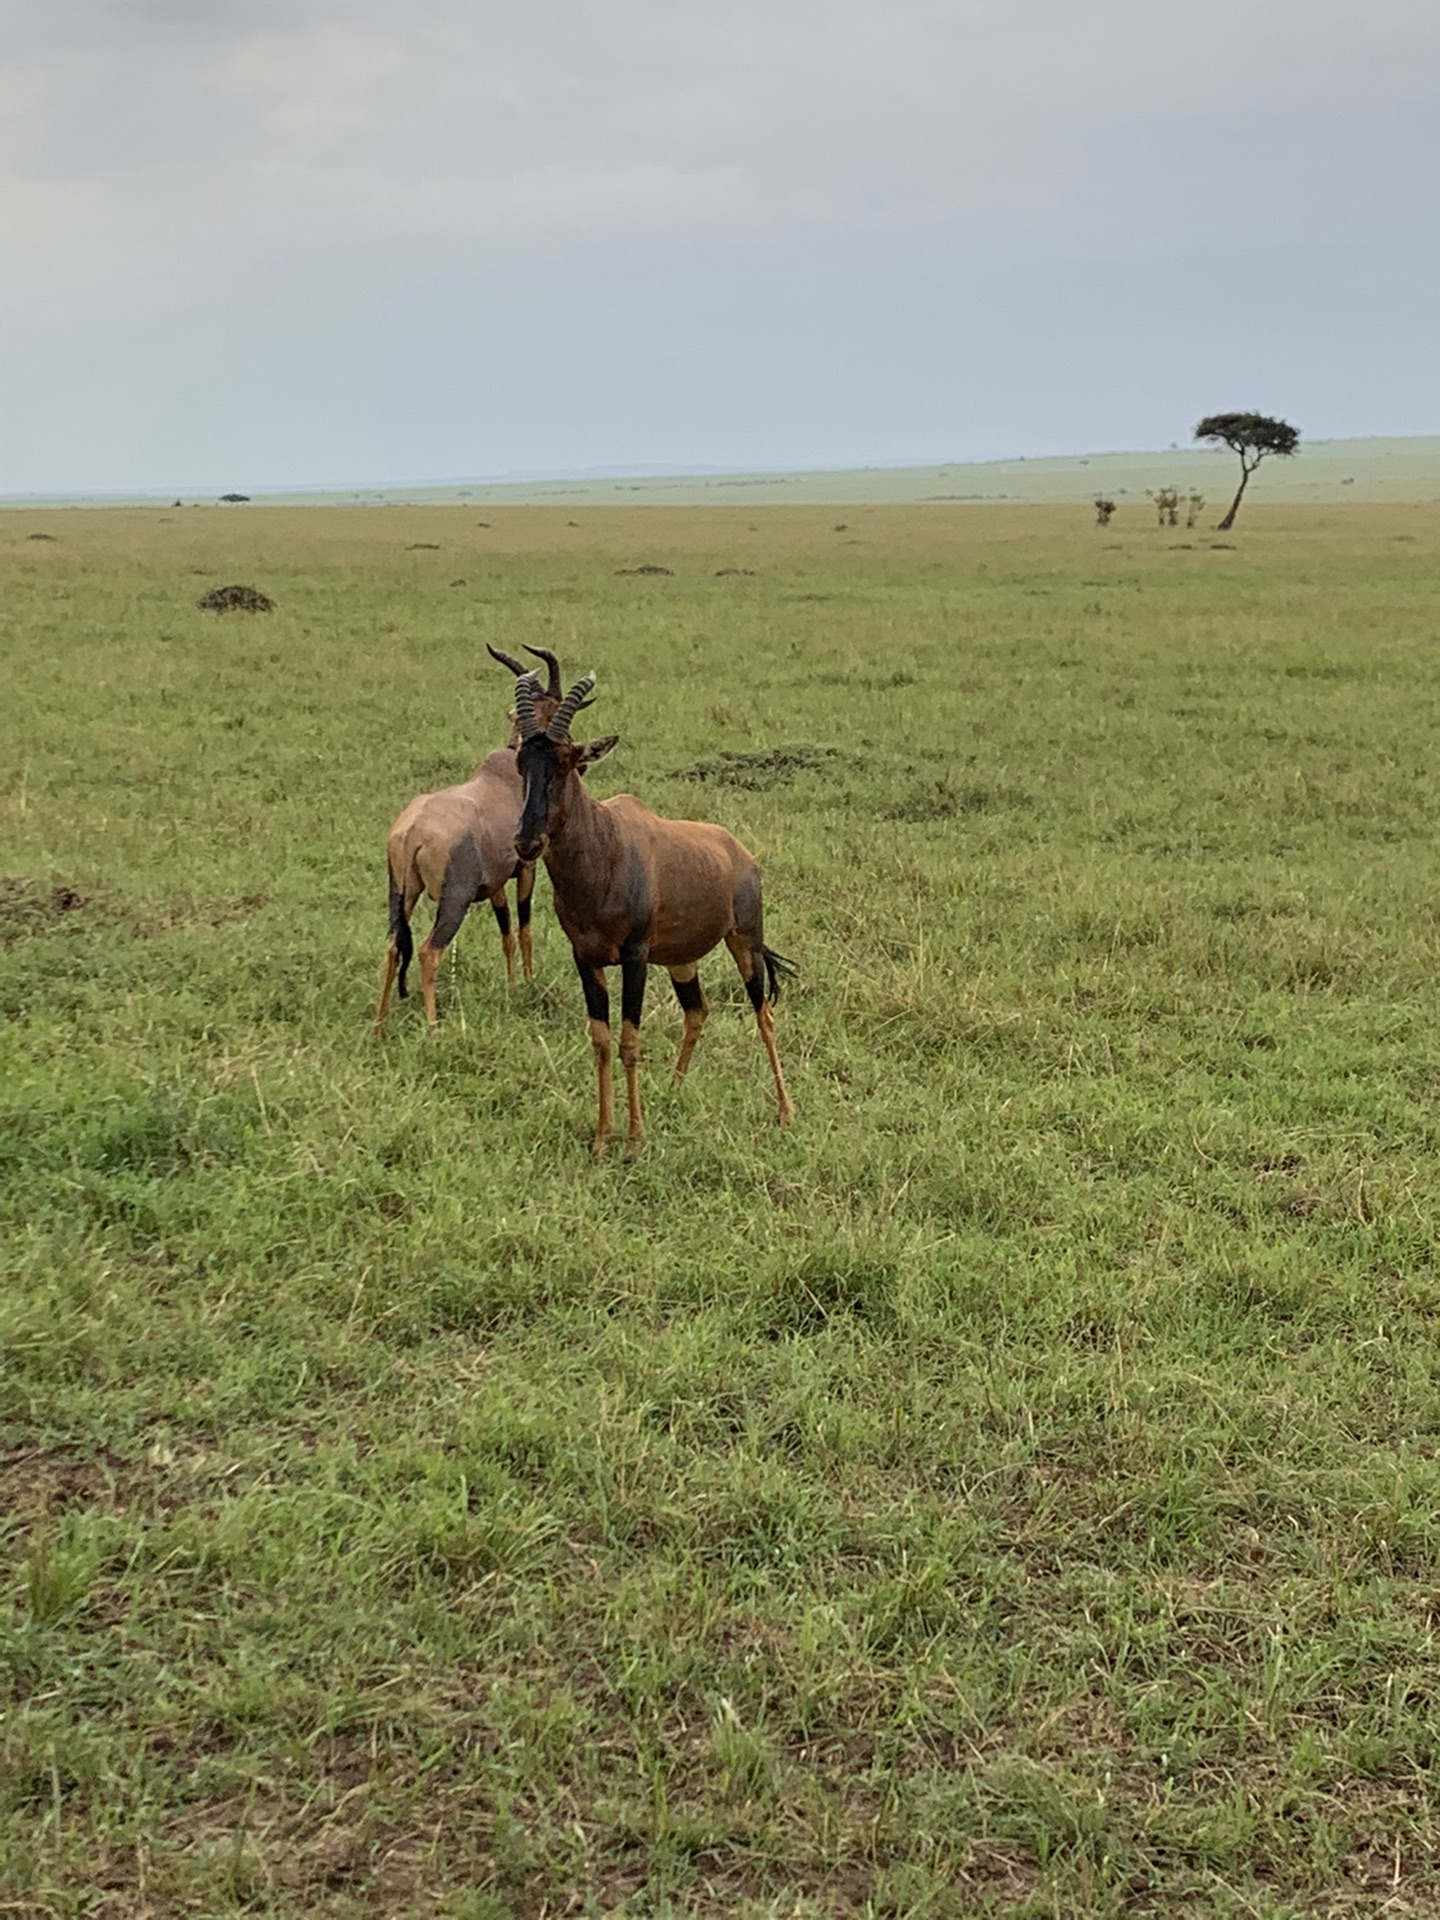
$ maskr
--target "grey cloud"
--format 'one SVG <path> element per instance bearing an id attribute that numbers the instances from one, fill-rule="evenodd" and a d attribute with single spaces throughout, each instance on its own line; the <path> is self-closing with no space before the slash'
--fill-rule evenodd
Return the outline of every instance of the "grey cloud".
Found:
<path id="1" fill-rule="evenodd" d="M 942 395 L 958 434 L 979 415 L 946 385 L 947 329 L 984 342 L 996 393 L 1019 396 L 1038 336 L 1000 311 L 1041 287 L 1057 366 L 1079 331 L 1152 326 L 1146 305 L 1163 305 L 1217 380 L 1224 358 L 1199 325 L 1223 325 L 1203 280 L 1240 274 L 1250 325 L 1282 334 L 1350 325 L 1359 295 L 1345 276 L 1385 279 L 1402 307 L 1435 297 L 1437 269 L 1415 264 L 1435 244 L 1440 10 L 1416 0 L 1222 0 L 1188 11 L 1143 0 L 833 0 L 737 0 L 723 8 L 649 0 L 477 7 L 472 0 L 236 0 L 226 5 L 70 3 L 17 7 L 1 70 L 9 324 L 43 362 L 85 335 L 87 305 L 125 346 L 113 373 L 171 406 L 142 326 L 216 325 L 219 302 L 243 301 L 278 368 L 304 328 L 354 341 L 353 390 L 419 337 L 451 340 L 455 380 L 477 377 L 445 301 L 464 300 L 479 346 L 518 356 L 532 397 L 509 414 L 502 465 L 534 466 L 523 439 L 551 433 L 543 369 L 526 360 L 525 343 L 548 336 L 587 373 L 554 430 L 614 436 L 622 422 L 603 387 L 627 387 L 641 415 L 647 378 L 687 435 L 722 439 L 745 420 L 757 460 L 799 458 L 831 432 L 824 385 L 876 395 L 852 457 L 935 431 L 924 395 Z M 271 419 L 261 358 L 211 366 L 211 383 L 253 382 L 243 418 Z M 1332 261 L 1337 284 L 1298 308 L 1283 281 L 1297 258 Z M 344 304 L 401 274 L 414 277 L 413 297 L 355 316 Z M 1096 301 L 1110 277 L 1115 317 L 1064 312 L 1067 284 Z M 625 448 L 626 459 L 710 458 L 707 444 Z M 309 405 L 317 472 L 341 415 Z M 1157 365 L 1155 410 L 1179 406 L 1183 381 Z M 46 439 L 44 406 L 23 403 L 20 438 Z M 592 464 L 623 452 L 589 444 L 556 463 Z M 1062 435 L 1091 415 L 1049 403 Z M 718 410 L 678 405 L 686 381 Z M 1342 378 L 1345 352 L 1315 358 Z M 93 392 L 90 418 L 119 408 Z"/>

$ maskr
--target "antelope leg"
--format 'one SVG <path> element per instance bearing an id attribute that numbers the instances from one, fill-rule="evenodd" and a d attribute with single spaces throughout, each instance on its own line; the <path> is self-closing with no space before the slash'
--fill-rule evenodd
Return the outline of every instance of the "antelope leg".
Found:
<path id="1" fill-rule="evenodd" d="M 534 888 L 536 871 L 535 863 L 521 863 L 517 876 L 517 906 L 518 934 L 523 974 L 526 979 L 533 977 L 533 956 L 531 918 L 532 908 L 531 900 Z"/>
<path id="2" fill-rule="evenodd" d="M 598 1158 L 605 1152 L 614 1125 L 611 1061 L 611 1036 L 609 1020 L 609 998 L 604 969 L 580 961 L 577 956 L 577 965 L 586 1002 L 591 1042 L 597 1069 L 599 1108 L 596 1133 L 592 1142 L 592 1154 Z"/>
<path id="3" fill-rule="evenodd" d="M 793 1117 L 794 1109 L 786 1088 L 776 1045 L 773 1019 L 765 997 L 766 974 L 763 951 L 754 947 L 742 934 L 731 934 L 726 941 L 739 970 L 756 1016 L 757 1025 L 773 1071 L 777 1096 L 779 1124 L 786 1125 Z"/>
<path id="4" fill-rule="evenodd" d="M 684 1079 L 695 1047 L 708 1015 L 708 1005 L 698 978 L 698 964 L 669 969 L 684 1016 L 684 1034 L 674 1070 L 674 1084 L 679 1085 Z"/>
<path id="5" fill-rule="evenodd" d="M 793 1117 L 794 1109 L 785 1084 L 777 1050 L 773 1018 L 769 1008 L 762 999 L 756 1007 L 757 1024 L 768 1055 L 774 1076 L 778 1105 L 778 1120 L 781 1125 L 787 1125 Z"/>
<path id="6" fill-rule="evenodd" d="M 628 1110 L 627 1150 L 632 1157 L 639 1151 L 645 1140 L 638 1081 L 639 1031 L 649 962 L 644 957 L 622 956 L 622 1024 L 620 1052 L 626 1075 Z"/>
<path id="7" fill-rule="evenodd" d="M 508 984 L 513 985 L 515 978 L 515 938 L 511 930 L 509 908 L 504 883 L 489 898 L 501 937 Z"/>
<path id="8" fill-rule="evenodd" d="M 438 1030 L 438 1012 L 435 987 L 435 981 L 443 949 L 436 949 L 428 938 L 419 951 L 422 989 L 428 1026 L 432 1037 Z"/>
<path id="9" fill-rule="evenodd" d="M 381 1030 L 386 1016 L 393 983 L 398 969 L 399 959 L 397 946 L 392 942 L 387 952 L 383 979 L 382 992 L 374 1024 L 374 1031 L 378 1034 Z"/>

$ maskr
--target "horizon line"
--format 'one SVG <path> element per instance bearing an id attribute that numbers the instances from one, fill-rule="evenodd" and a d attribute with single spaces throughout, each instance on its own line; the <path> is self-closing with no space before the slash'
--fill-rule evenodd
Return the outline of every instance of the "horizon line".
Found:
<path id="1" fill-rule="evenodd" d="M 841 466 L 728 466 L 684 463 L 514 469 L 495 475 L 473 475 L 441 479 L 358 483 L 354 481 L 279 483 L 253 483 L 241 503 L 278 496 L 350 494 L 356 498 L 383 501 L 417 493 L 460 492 L 473 488 L 525 488 L 558 483 L 631 482 L 641 491 L 646 483 L 789 478 L 799 480 L 867 473 L 948 473 L 957 469 L 996 468 L 1158 458 L 1169 455 L 1229 458 L 1229 449 L 1192 443 L 1156 447 L 1093 450 L 1072 453 L 1012 454 L 976 459 L 873 461 Z M 227 496 L 210 487 L 154 486 L 141 488 L 0 492 L 0 507 L 106 502 L 159 503 L 169 496 L 224 503 Z M 1323 437 L 1301 442 L 1299 457 L 1308 449 L 1361 445 L 1367 442 L 1440 440 L 1437 433 L 1377 434 Z M 241 495 L 241 488 L 232 486 L 227 493 Z"/>

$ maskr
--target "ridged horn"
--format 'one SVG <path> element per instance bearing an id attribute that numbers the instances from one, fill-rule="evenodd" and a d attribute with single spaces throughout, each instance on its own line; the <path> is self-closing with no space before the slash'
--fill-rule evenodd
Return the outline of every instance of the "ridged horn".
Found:
<path id="1" fill-rule="evenodd" d="M 513 656 L 499 650 L 487 642 L 487 650 L 495 660 L 510 670 L 517 678 L 523 676 L 529 671 L 523 663 Z"/>
<path id="2" fill-rule="evenodd" d="M 526 642 L 525 649 L 547 664 L 549 672 L 549 683 L 545 697 L 558 701 L 561 697 L 561 686 L 560 669 L 557 657 L 553 652 L 547 649 L 530 647 Z"/>
<path id="3" fill-rule="evenodd" d="M 521 739 L 527 740 L 540 732 L 540 725 L 534 702 L 541 696 L 539 674 L 532 670 L 521 674 L 515 685 L 515 708 Z"/>
<path id="4" fill-rule="evenodd" d="M 558 743 L 568 738 L 570 723 L 597 682 L 595 672 L 590 672 L 575 684 L 555 712 L 545 731 L 548 738 Z"/>

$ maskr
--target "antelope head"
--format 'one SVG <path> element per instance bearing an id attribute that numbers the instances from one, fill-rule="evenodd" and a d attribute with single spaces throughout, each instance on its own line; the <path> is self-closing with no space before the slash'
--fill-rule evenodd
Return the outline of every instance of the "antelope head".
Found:
<path id="1" fill-rule="evenodd" d="M 593 671 L 580 679 L 548 717 L 542 719 L 538 675 L 532 672 L 517 682 L 515 693 L 520 740 L 518 767 L 524 787 L 524 805 L 516 837 L 517 857 L 530 862 L 542 856 L 553 835 L 563 826 L 570 807 L 570 775 L 582 776 L 586 768 L 609 752 L 620 739 L 616 734 L 583 744 L 570 739 L 570 725 L 576 714 L 590 703 L 587 698 L 597 679 Z"/>

